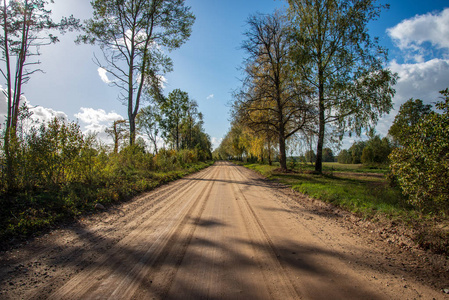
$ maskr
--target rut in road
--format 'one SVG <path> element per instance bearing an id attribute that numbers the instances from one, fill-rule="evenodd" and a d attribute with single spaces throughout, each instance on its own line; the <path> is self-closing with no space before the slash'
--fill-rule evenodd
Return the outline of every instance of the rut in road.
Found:
<path id="1" fill-rule="evenodd" d="M 382 254 L 366 245 L 363 240 L 351 234 L 328 218 L 313 213 L 304 208 L 298 200 L 288 196 L 280 190 L 251 171 L 225 162 L 220 162 L 209 168 L 151 192 L 132 203 L 120 214 L 93 225 L 76 229 L 76 238 L 71 243 L 76 246 L 63 248 L 55 258 L 69 276 L 67 281 L 51 280 L 30 291 L 22 298 L 79 299 L 391 299 L 438 298 L 442 295 L 417 282 L 408 281 L 406 288 L 401 278 L 381 266 L 373 267 L 375 263 L 382 262 Z"/>

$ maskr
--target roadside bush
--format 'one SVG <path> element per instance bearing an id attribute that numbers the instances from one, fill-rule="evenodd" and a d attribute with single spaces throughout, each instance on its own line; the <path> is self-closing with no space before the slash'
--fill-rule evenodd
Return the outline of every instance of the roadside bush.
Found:
<path id="1" fill-rule="evenodd" d="M 409 130 L 409 134 L 404 139 L 404 146 L 394 149 L 390 156 L 392 173 L 396 176 L 403 191 L 409 198 L 409 202 L 420 209 L 434 212 L 449 213 L 449 104 L 449 89 L 440 92 L 444 97 L 444 102 L 437 102 L 436 108 L 443 111 L 442 113 L 432 112 L 424 117 L 418 124 Z"/>
<path id="2" fill-rule="evenodd" d="M 32 128 L 23 148 L 23 153 L 22 167 L 25 167 L 20 177 L 23 181 L 20 186 L 26 185 L 30 188 L 36 187 L 53 186 L 63 185 L 69 182 L 82 181 L 85 177 L 86 167 L 85 163 L 90 164 L 91 160 L 80 156 L 90 154 L 91 146 L 88 139 L 85 139 L 78 125 L 74 123 L 66 123 L 62 120 L 55 118 L 48 124 L 42 124 L 39 129 Z"/>
<path id="3" fill-rule="evenodd" d="M 166 171 L 175 170 L 177 166 L 177 162 L 176 151 L 174 150 L 168 150 L 163 148 L 159 150 L 158 154 L 154 157 L 154 164 L 157 166 L 162 170 Z"/>
<path id="4" fill-rule="evenodd" d="M 177 156 L 177 160 L 181 166 L 185 166 L 196 162 L 198 161 L 198 158 L 197 151 L 193 150 L 185 149 L 178 151 Z"/>

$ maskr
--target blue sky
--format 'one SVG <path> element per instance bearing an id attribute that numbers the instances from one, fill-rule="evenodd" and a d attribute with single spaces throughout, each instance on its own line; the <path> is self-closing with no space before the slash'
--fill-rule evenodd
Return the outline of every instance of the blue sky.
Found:
<path id="1" fill-rule="evenodd" d="M 275 0 L 186 0 L 187 5 L 191 7 L 196 19 L 191 38 L 181 48 L 170 53 L 174 63 L 174 71 L 166 75 L 166 94 L 174 89 L 179 88 L 189 93 L 190 97 L 198 102 L 200 110 L 205 116 L 205 130 L 212 138 L 216 147 L 229 128 L 229 105 L 232 100 L 231 92 L 239 87 L 241 75 L 239 68 L 244 58 L 244 52 L 239 49 L 245 29 L 245 22 L 249 15 L 257 12 L 269 13 L 286 5 L 285 1 Z M 390 2 L 390 10 L 384 11 L 379 20 L 370 24 L 370 34 L 379 37 L 382 44 L 389 49 L 389 67 L 401 76 L 396 87 L 395 110 L 380 120 L 377 128 L 378 134 L 385 135 L 400 105 L 411 97 L 421 98 L 427 102 L 435 101 L 438 96 L 438 91 L 449 86 L 449 10 L 443 11 L 449 4 L 448 0 L 412 1 L 395 0 Z M 103 131 L 112 121 L 121 117 L 126 118 L 126 108 L 117 99 L 118 90 L 107 85 L 101 78 L 97 67 L 92 61 L 93 53 L 100 54 L 99 48 L 87 45 L 74 45 L 74 39 L 78 33 L 69 33 L 60 37 L 61 42 L 41 49 L 41 67 L 46 73 L 34 75 L 23 90 L 30 105 L 37 106 L 34 113 L 44 121 L 54 115 L 66 115 L 69 120 L 78 121 L 83 130 L 99 132 L 99 138 L 106 138 Z M 89 18 L 91 14 L 90 0 L 56 0 L 52 6 L 54 19 L 72 14 L 79 19 Z M 346 138 L 343 147 L 350 145 L 355 138 Z M 0 104 L 0 115 L 4 115 L 4 105 Z"/>

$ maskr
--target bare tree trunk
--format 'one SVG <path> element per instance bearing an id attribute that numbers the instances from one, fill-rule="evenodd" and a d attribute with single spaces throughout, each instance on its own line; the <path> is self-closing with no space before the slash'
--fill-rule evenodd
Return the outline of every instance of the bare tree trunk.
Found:
<path id="1" fill-rule="evenodd" d="M 158 152 L 158 149 L 156 139 L 153 139 L 152 141 L 154 146 L 155 153 L 157 156 Z"/>
<path id="2" fill-rule="evenodd" d="M 323 75 L 318 75 L 320 76 L 319 89 L 319 129 L 317 146 L 317 150 L 315 166 L 315 171 L 320 174 L 322 173 L 322 156 L 324 143 L 325 125 L 325 111 L 323 95 L 324 90 L 323 83 L 321 79 Z"/>
<path id="3" fill-rule="evenodd" d="M 271 149 L 271 141 L 269 137 L 268 140 L 268 160 L 270 167 L 272 164 Z"/>
<path id="4" fill-rule="evenodd" d="M 178 121 L 176 128 L 176 150 L 179 151 L 179 123 Z"/>
<path id="5" fill-rule="evenodd" d="M 19 113 L 20 101 L 22 90 L 21 91 L 23 80 L 23 70 L 25 63 L 27 54 L 28 46 L 29 29 L 28 12 L 28 1 L 25 1 L 24 5 L 25 9 L 23 16 L 22 37 L 19 55 L 17 63 L 16 71 L 15 86 L 13 98 L 12 122 L 11 127 L 15 129 L 17 126 L 18 117 Z M 14 136 L 16 133 L 14 129 Z"/>
<path id="6" fill-rule="evenodd" d="M 135 119 L 134 115 L 131 115 L 130 119 L 129 117 L 130 133 L 130 145 L 134 145 L 135 144 L 136 134 L 136 128 Z"/>
<path id="7" fill-rule="evenodd" d="M 6 173 L 8 188 L 10 188 L 13 182 L 14 175 L 13 168 L 13 162 L 10 151 L 11 124 L 12 118 L 12 103 L 11 68 L 8 38 L 9 34 L 7 26 L 8 22 L 7 17 L 7 7 L 6 0 L 3 0 L 3 16 L 4 42 L 5 56 L 6 68 L 6 72 L 5 76 L 7 81 L 7 114 L 6 127 L 4 141 L 4 148 L 6 159 Z"/>
<path id="8" fill-rule="evenodd" d="M 279 137 L 279 158 L 281 170 L 284 172 L 287 171 L 286 156 L 286 150 L 285 143 L 285 139 L 283 134 L 280 134 Z"/>

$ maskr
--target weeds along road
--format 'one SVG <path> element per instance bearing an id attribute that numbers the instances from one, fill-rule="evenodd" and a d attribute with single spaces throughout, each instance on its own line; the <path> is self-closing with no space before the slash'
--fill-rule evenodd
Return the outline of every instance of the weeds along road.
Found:
<path id="1" fill-rule="evenodd" d="M 157 189 L 123 205 L 118 209 L 107 211 L 80 224 L 55 232 L 16 251 L 12 251 L 2 257 L 0 298 L 85 299 L 389 299 L 442 298 L 443 294 L 409 278 L 404 278 L 396 272 L 398 268 L 385 266 L 385 255 L 342 227 L 338 226 L 331 218 L 317 214 L 303 206 L 300 200 L 288 196 L 278 187 L 262 179 L 251 171 L 222 161 L 205 170 Z"/>

